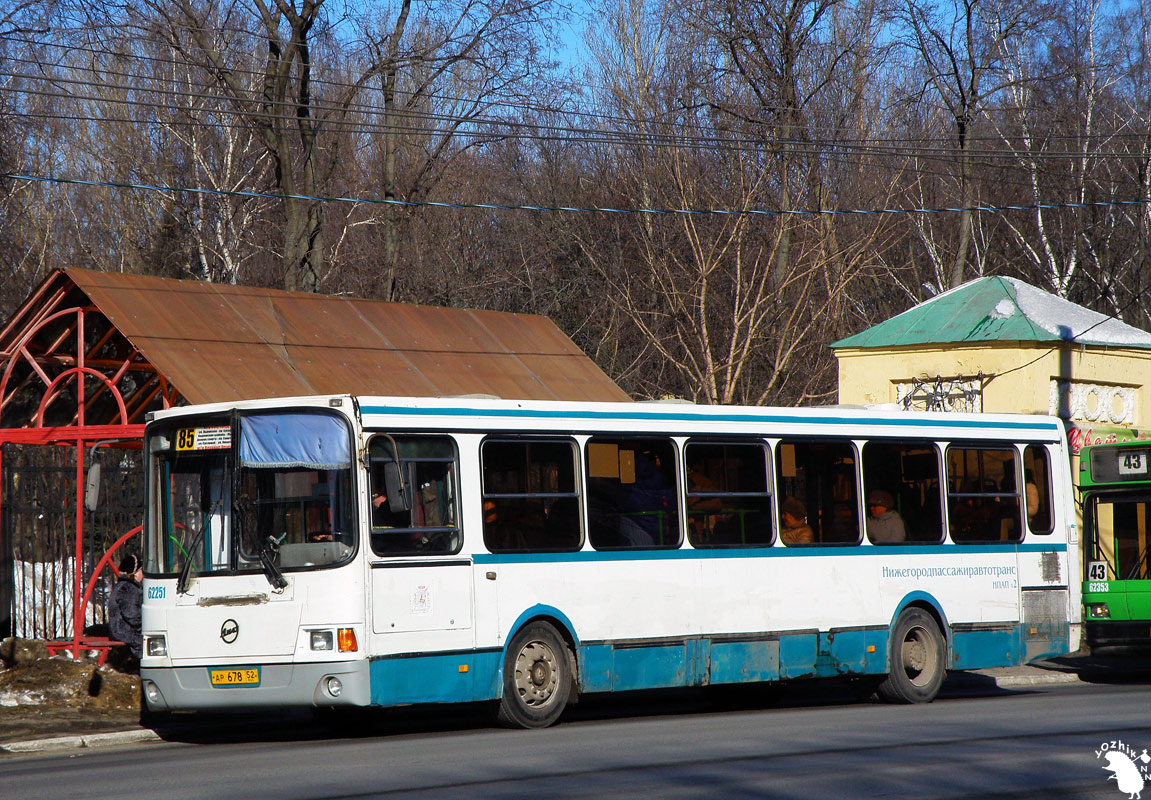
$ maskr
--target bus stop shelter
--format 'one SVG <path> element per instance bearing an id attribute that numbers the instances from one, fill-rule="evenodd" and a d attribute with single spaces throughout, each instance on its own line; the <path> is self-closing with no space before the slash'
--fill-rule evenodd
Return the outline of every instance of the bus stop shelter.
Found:
<path id="1" fill-rule="evenodd" d="M 179 281 L 145 276 L 70 269 L 50 273 L 0 328 L 0 616 L 0 634 L 49 639 L 49 649 L 79 657 L 93 651 L 105 656 L 110 640 L 91 631 L 103 618 L 100 590 L 118 551 L 132 541 L 142 525 L 141 440 L 147 413 L 181 404 L 336 393 L 412 396 L 492 395 L 509 399 L 628 400 L 628 396 L 549 319 L 532 315 L 407 305 L 259 288 Z M 95 490 L 117 502 L 84 503 L 89 474 Z M 99 480 L 90 466 L 104 461 Z"/>

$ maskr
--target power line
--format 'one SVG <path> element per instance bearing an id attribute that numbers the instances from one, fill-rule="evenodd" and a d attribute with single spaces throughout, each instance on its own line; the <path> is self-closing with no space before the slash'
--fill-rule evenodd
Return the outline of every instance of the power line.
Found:
<path id="1" fill-rule="evenodd" d="M 587 137 L 587 141 L 611 143 L 635 136 L 636 126 L 675 127 L 675 133 L 643 132 L 639 144 L 680 144 L 759 152 L 763 150 L 763 138 L 734 138 L 696 133 L 699 123 L 650 117 L 640 119 L 531 104 L 518 100 L 500 100 L 498 95 L 485 98 L 479 105 L 488 108 L 561 114 L 589 119 L 597 119 L 629 126 L 625 131 L 567 125 L 550 125 L 476 114 L 465 117 L 399 108 L 387 110 L 361 103 L 335 105 L 319 102 L 308 107 L 315 112 L 359 111 L 369 116 L 388 114 L 401 118 L 453 123 L 459 122 L 549 133 L 556 139 L 572 133 Z M 955 154 L 950 137 L 926 137 L 920 138 L 878 137 L 867 139 L 801 140 L 776 137 L 770 140 L 772 145 L 785 146 L 796 154 L 823 155 L 822 147 L 873 155 L 921 155 L 925 157 L 943 157 Z M 184 98 L 220 98 L 216 94 L 128 85 L 111 85 L 106 81 L 85 81 L 75 78 L 17 73 L 6 73 L 12 77 L 63 84 L 94 85 L 143 93 L 159 93 Z M 1037 152 L 1028 151 L 1025 157 L 1048 160 L 1089 157 L 1100 158 L 1142 158 L 1137 154 L 1121 151 L 1048 150 Z M 183 106 L 160 106 L 142 101 L 26 90 L 30 94 L 42 94 L 49 97 L 146 106 L 186 112 Z M 1071 135 L 1048 137 L 1046 141 L 1104 141 L 1147 138 L 1148 131 L 1110 132 L 1086 136 Z M 967 149 L 973 156 L 987 158 L 1018 158 L 1022 154 L 1000 148 Z M 375 129 L 372 124 L 326 119 L 325 124 L 366 132 Z M 475 102 L 475 98 L 464 98 L 438 93 L 423 95 L 430 101 L 462 103 Z M 173 80 L 112 70 L 98 73 L 152 81 L 177 83 Z M 183 61 L 134 55 L 128 57 L 172 66 L 195 66 Z M 281 115 L 258 111 L 244 116 L 295 120 L 294 112 Z M 353 84 L 315 79 L 313 85 L 349 89 Z M 1001 136 L 968 136 L 968 142 L 1002 142 Z M 767 120 L 753 124 L 768 131 L 782 126 Z M 232 73 L 258 78 L 263 74 L 237 69 Z M 97 72 L 89 66 L 70 66 L 71 70 Z M 210 109 L 222 114 L 239 114 L 236 109 Z M 191 88 L 208 89 L 212 84 L 192 83 Z M 251 101 L 275 106 L 254 95 Z M 105 51 L 89 49 L 90 54 L 111 55 Z M 35 59 L 9 59 L 35 65 Z M 403 97 L 412 94 L 398 88 L 397 95 Z M 37 43 L 57 48 L 55 43 Z M 501 136 L 516 135 L 505 130 Z M 280 103 L 294 109 L 296 105 Z"/>
<path id="2" fill-rule="evenodd" d="M 481 203 L 459 203 L 331 196 L 320 196 L 141 184 L 39 176 L 3 172 L 0 178 L 38 182 L 106 188 L 285 200 L 289 199 L 326 203 L 332 202 L 374 205 L 508 211 L 555 212 L 708 216 L 753 216 L 770 217 L 801 216 L 805 217 L 862 215 L 868 216 L 961 213 L 1003 213 L 1015 211 L 1058 210 L 1108 207 L 1141 206 L 1151 202 L 1144 199 L 1016 205 L 896 209 L 892 208 L 870 209 L 821 209 L 813 210 L 791 209 L 743 209 L 633 208 L 517 205 Z"/>
<path id="3" fill-rule="evenodd" d="M 685 133 L 639 133 L 635 131 L 551 125 L 475 115 L 451 115 L 401 109 L 385 111 L 362 105 L 337 106 L 313 104 L 308 109 L 315 112 L 341 112 L 357 108 L 369 117 L 390 115 L 396 122 L 314 117 L 315 124 L 354 134 L 391 133 L 426 135 L 447 135 L 483 139 L 511 139 L 658 148 L 693 149 L 766 155 L 779 154 L 826 157 L 837 152 L 842 157 L 914 157 L 943 159 L 955 156 L 954 147 L 930 145 L 932 138 L 921 140 L 873 139 L 804 140 L 800 139 L 761 139 Z M 21 89 L 20 93 L 58 99 L 186 114 L 189 119 L 175 120 L 51 113 L 24 113 L 22 117 L 74 122 L 152 124 L 215 129 L 222 127 L 249 128 L 248 120 L 296 124 L 296 114 L 278 114 L 268 111 L 243 111 L 238 109 L 160 104 L 141 99 L 115 98 L 39 89 Z M 1146 158 L 1142 153 L 1121 151 L 1029 151 L 1022 153 L 1007 149 L 969 148 L 964 152 L 987 163 L 992 161 L 1017 160 L 1061 161 L 1084 158 L 1121 160 Z M 124 86 L 114 87 L 141 94 L 166 94 L 191 99 L 224 99 L 217 96 Z M 241 118 L 235 122 L 196 120 L 198 113 Z M 99 82 L 53 78 L 52 83 L 94 86 Z M 1110 140 L 1151 134 L 1098 135 L 1090 139 Z M 282 105 L 295 108 L 290 102 L 268 103 L 253 99 L 263 105 Z M 684 125 L 685 130 L 699 129 L 697 125 Z M 10 77 L 33 77 L 0 72 Z M 656 123 L 667 127 L 673 123 Z M 491 107 L 479 101 L 478 106 Z"/>

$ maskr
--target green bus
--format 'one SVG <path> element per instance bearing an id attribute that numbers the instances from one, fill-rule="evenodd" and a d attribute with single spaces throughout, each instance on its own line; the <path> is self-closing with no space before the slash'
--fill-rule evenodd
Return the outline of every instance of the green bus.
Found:
<path id="1" fill-rule="evenodd" d="M 1148 558 L 1151 522 L 1151 441 L 1138 440 L 1085 447 L 1080 454 L 1079 489 L 1082 499 L 1085 574 L 1083 586 L 1084 619 L 1086 640 L 1089 647 L 1151 645 L 1151 566 Z"/>

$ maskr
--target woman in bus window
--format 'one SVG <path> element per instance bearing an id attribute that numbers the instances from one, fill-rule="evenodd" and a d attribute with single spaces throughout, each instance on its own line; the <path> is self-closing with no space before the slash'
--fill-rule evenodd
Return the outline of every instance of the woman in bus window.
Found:
<path id="1" fill-rule="evenodd" d="M 812 528 L 806 523 L 806 509 L 802 501 L 793 496 L 787 498 L 781 503 L 780 510 L 781 529 L 780 534 L 782 540 L 789 545 L 814 543 L 814 534 Z"/>

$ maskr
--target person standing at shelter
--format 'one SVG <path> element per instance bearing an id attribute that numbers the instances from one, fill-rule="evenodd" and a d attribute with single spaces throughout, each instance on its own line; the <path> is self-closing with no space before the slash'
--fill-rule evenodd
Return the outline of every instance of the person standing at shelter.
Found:
<path id="1" fill-rule="evenodd" d="M 141 560 L 137 555 L 131 554 L 124 557 L 119 564 L 119 575 L 109 597 L 108 606 L 108 619 L 110 631 L 113 638 L 125 643 L 138 660 L 142 655 L 141 615 L 143 570 Z"/>

